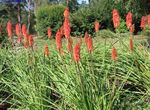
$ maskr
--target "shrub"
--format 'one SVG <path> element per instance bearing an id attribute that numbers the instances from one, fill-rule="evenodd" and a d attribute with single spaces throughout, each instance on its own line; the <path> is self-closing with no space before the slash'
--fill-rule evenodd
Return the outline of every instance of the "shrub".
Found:
<path id="1" fill-rule="evenodd" d="M 37 10 L 36 15 L 36 29 L 38 33 L 38 35 L 43 36 L 45 36 L 47 31 L 47 29 L 50 25 L 52 29 L 52 31 L 53 33 L 57 31 L 58 28 L 62 25 L 63 21 L 63 12 L 65 8 L 64 6 L 60 5 L 49 5 L 47 6 L 42 6 Z"/>

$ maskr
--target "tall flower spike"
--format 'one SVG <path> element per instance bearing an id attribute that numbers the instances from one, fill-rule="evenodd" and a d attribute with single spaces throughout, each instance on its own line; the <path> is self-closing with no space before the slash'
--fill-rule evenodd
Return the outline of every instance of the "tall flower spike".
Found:
<path id="1" fill-rule="evenodd" d="M 120 17 L 118 11 L 119 10 L 113 9 L 112 14 L 113 20 L 114 28 L 118 28 L 120 25 Z"/>
<path id="2" fill-rule="evenodd" d="M 69 9 L 70 8 L 66 7 L 64 13 L 64 18 L 69 18 L 70 12 L 69 13 Z"/>
<path id="3" fill-rule="evenodd" d="M 95 26 L 95 32 L 98 32 L 100 27 L 99 21 L 97 19 L 94 24 Z"/>
<path id="4" fill-rule="evenodd" d="M 62 37 L 60 31 L 60 29 L 59 29 L 56 34 L 56 47 L 59 52 L 61 52 L 62 44 Z"/>
<path id="5" fill-rule="evenodd" d="M 27 29 L 26 24 L 23 24 L 22 27 L 22 33 L 24 37 L 27 32 Z"/>
<path id="6" fill-rule="evenodd" d="M 47 57 L 49 56 L 49 51 L 47 43 L 44 48 L 44 56 Z"/>
<path id="7" fill-rule="evenodd" d="M 133 41 L 131 37 L 130 40 L 129 47 L 132 52 L 134 48 L 133 45 Z"/>
<path id="8" fill-rule="evenodd" d="M 126 15 L 126 23 L 128 30 L 132 24 L 132 16 L 133 16 L 131 12 L 127 12 L 129 13 Z"/>
<path id="9" fill-rule="evenodd" d="M 143 29 L 145 28 L 146 24 L 146 16 L 142 16 L 141 21 L 140 27 Z"/>
<path id="10" fill-rule="evenodd" d="M 131 28 L 129 28 L 131 33 L 133 33 L 135 29 L 135 28 L 134 24 L 129 27 Z"/>
<path id="11" fill-rule="evenodd" d="M 115 47 L 112 48 L 112 52 L 111 56 L 113 61 L 115 61 L 117 58 L 117 51 Z"/>
<path id="12" fill-rule="evenodd" d="M 26 33 L 24 36 L 24 47 L 27 48 L 28 48 L 29 44 L 28 40 L 29 42 L 29 35 Z"/>
<path id="13" fill-rule="evenodd" d="M 17 23 L 16 26 L 16 34 L 18 37 L 21 36 L 21 27 L 19 23 Z"/>
<path id="14" fill-rule="evenodd" d="M 91 37 L 88 37 L 87 48 L 89 53 L 92 53 L 93 49 L 93 42 Z"/>
<path id="15" fill-rule="evenodd" d="M 10 21 L 8 21 L 7 24 L 7 31 L 9 39 L 11 39 L 13 34 L 12 22 Z"/>
<path id="16" fill-rule="evenodd" d="M 29 46 L 32 47 L 33 47 L 34 42 L 33 37 L 34 36 L 30 35 L 28 37 Z"/>
<path id="17" fill-rule="evenodd" d="M 78 63 L 80 60 L 80 46 L 81 46 L 79 42 L 78 41 L 74 47 L 73 51 L 73 55 L 74 61 Z"/>
<path id="18" fill-rule="evenodd" d="M 71 52 L 72 52 L 73 39 L 70 37 L 68 40 L 68 51 Z"/>
<path id="19" fill-rule="evenodd" d="M 87 44 L 89 36 L 88 32 L 86 30 L 84 37 L 84 41 L 87 46 Z"/>
<path id="20" fill-rule="evenodd" d="M 63 26 L 64 32 L 64 36 L 65 34 L 66 39 L 69 39 L 71 30 L 70 25 L 70 23 L 69 18 L 65 18 Z"/>
<path id="21" fill-rule="evenodd" d="M 148 21 L 148 25 L 150 26 L 150 15 L 149 13 L 147 17 Z"/>
<path id="22" fill-rule="evenodd" d="M 47 31 L 48 37 L 48 39 L 50 39 L 52 34 L 52 31 L 50 27 L 49 26 Z"/>

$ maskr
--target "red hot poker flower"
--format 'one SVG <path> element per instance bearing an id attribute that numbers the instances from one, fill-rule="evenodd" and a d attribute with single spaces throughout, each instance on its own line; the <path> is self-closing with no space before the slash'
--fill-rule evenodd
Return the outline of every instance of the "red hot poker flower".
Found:
<path id="1" fill-rule="evenodd" d="M 49 55 L 49 51 L 47 43 L 44 48 L 44 56 L 48 57 Z"/>
<path id="2" fill-rule="evenodd" d="M 76 42 L 78 43 L 74 46 L 73 53 L 73 57 L 75 62 L 79 62 L 80 60 L 80 46 L 81 46 L 79 42 Z"/>
<path id="3" fill-rule="evenodd" d="M 69 9 L 70 8 L 66 7 L 64 13 L 64 18 L 69 18 L 70 12 L 69 13 Z"/>
<path id="4" fill-rule="evenodd" d="M 113 61 L 115 61 L 117 58 L 117 51 L 115 47 L 113 47 L 112 50 L 112 55 L 111 56 Z"/>
<path id="5" fill-rule="evenodd" d="M 13 34 L 13 30 L 11 21 L 8 21 L 7 24 L 7 30 L 8 36 L 11 40 Z"/>
<path id="6" fill-rule="evenodd" d="M 130 32 L 133 33 L 135 29 L 134 25 L 135 24 L 131 25 L 129 29 L 130 29 Z"/>
<path id="7" fill-rule="evenodd" d="M 100 27 L 100 25 L 97 19 L 94 24 L 95 26 L 95 32 L 98 32 Z"/>
<path id="8" fill-rule="evenodd" d="M 56 34 L 56 47 L 59 52 L 61 52 L 62 44 L 62 37 L 60 31 L 60 29 L 59 29 Z"/>
<path id="9" fill-rule="evenodd" d="M 49 26 L 47 31 L 48 37 L 48 39 L 50 39 L 52 34 L 52 31 L 50 27 Z"/>
<path id="10" fill-rule="evenodd" d="M 130 40 L 129 47 L 132 52 L 134 48 L 133 45 L 133 41 L 131 37 Z"/>
<path id="11" fill-rule="evenodd" d="M 86 30 L 84 37 L 84 41 L 87 46 L 89 36 L 88 32 Z"/>
<path id="12" fill-rule="evenodd" d="M 21 35 L 21 27 L 19 23 L 17 23 L 16 26 L 16 34 L 19 38 Z"/>
<path id="13" fill-rule="evenodd" d="M 147 17 L 148 19 L 148 24 L 150 27 L 150 15 L 149 13 Z"/>
<path id="14" fill-rule="evenodd" d="M 33 47 L 34 42 L 33 37 L 34 36 L 30 35 L 28 37 L 28 42 L 30 47 Z"/>
<path id="15" fill-rule="evenodd" d="M 28 48 L 29 44 L 28 40 L 29 42 L 29 35 L 26 33 L 24 36 L 24 47 L 27 48 Z"/>
<path id="16" fill-rule="evenodd" d="M 22 33 L 24 37 L 27 32 L 27 29 L 26 24 L 23 24 L 22 27 Z"/>
<path id="17" fill-rule="evenodd" d="M 68 51 L 71 52 L 72 52 L 73 39 L 70 37 L 68 40 Z"/>
<path id="18" fill-rule="evenodd" d="M 64 34 L 67 40 L 68 38 L 69 40 L 71 30 L 70 25 L 70 23 L 69 18 L 65 18 L 63 26 L 64 30 Z"/>
<path id="19" fill-rule="evenodd" d="M 128 30 L 132 24 L 132 16 L 133 16 L 131 12 L 128 12 L 127 16 L 126 17 L 126 23 Z"/>
<path id="20" fill-rule="evenodd" d="M 91 53 L 93 49 L 93 42 L 91 37 L 88 37 L 87 48 L 89 53 Z"/>
<path id="21" fill-rule="evenodd" d="M 142 16 L 141 21 L 140 27 L 143 29 L 145 28 L 146 24 L 146 16 Z"/>
<path id="22" fill-rule="evenodd" d="M 113 20 L 114 28 L 118 28 L 120 25 L 120 17 L 118 11 L 119 10 L 113 9 L 112 14 Z"/>

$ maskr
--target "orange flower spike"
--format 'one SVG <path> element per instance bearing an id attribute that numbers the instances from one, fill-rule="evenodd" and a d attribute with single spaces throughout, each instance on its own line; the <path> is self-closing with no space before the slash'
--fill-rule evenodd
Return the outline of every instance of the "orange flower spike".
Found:
<path id="1" fill-rule="evenodd" d="M 146 16 L 142 16 L 141 20 L 141 24 L 140 25 L 141 29 L 144 29 L 146 25 Z"/>
<path id="2" fill-rule="evenodd" d="M 27 29 L 26 24 L 23 24 L 22 27 L 22 33 L 24 37 L 27 32 Z"/>
<path id="3" fill-rule="evenodd" d="M 95 26 L 95 32 L 98 32 L 100 27 L 100 25 L 97 19 L 94 24 Z"/>
<path id="4" fill-rule="evenodd" d="M 91 53 L 93 49 L 93 42 L 91 37 L 88 37 L 87 48 L 89 53 L 91 54 Z"/>
<path id="5" fill-rule="evenodd" d="M 131 33 L 133 33 L 135 29 L 135 28 L 134 24 L 129 27 L 131 28 L 129 28 Z"/>
<path id="6" fill-rule="evenodd" d="M 60 28 L 61 37 L 62 36 L 64 35 L 64 29 L 62 25 Z"/>
<path id="7" fill-rule="evenodd" d="M 112 14 L 113 19 L 112 17 L 113 20 L 114 28 L 118 28 L 120 25 L 120 17 L 118 11 L 119 10 L 113 9 Z"/>
<path id="8" fill-rule="evenodd" d="M 33 37 L 34 36 L 30 35 L 28 37 L 28 42 L 30 47 L 33 47 L 34 42 Z"/>
<path id="9" fill-rule="evenodd" d="M 73 53 L 73 55 L 74 61 L 78 63 L 80 60 L 80 46 L 81 46 L 79 42 L 74 46 Z"/>
<path id="10" fill-rule="evenodd" d="M 72 51 L 73 39 L 70 37 L 68 40 L 68 51 L 71 52 Z"/>
<path id="11" fill-rule="evenodd" d="M 112 48 L 112 52 L 111 56 L 113 61 L 115 61 L 117 58 L 117 51 L 115 47 Z"/>
<path id="12" fill-rule="evenodd" d="M 28 42 L 29 40 L 29 35 L 26 33 L 24 37 L 24 47 L 27 48 L 28 48 L 29 44 Z"/>
<path id="13" fill-rule="evenodd" d="M 47 43 L 44 48 L 44 56 L 47 57 L 49 56 L 49 49 Z"/>
<path id="14" fill-rule="evenodd" d="M 148 22 L 149 27 L 150 25 L 150 14 L 148 14 L 147 16 Z"/>
<path id="15" fill-rule="evenodd" d="M 65 18 L 63 26 L 64 34 L 67 40 L 68 39 L 69 39 L 71 31 L 69 18 Z"/>
<path id="16" fill-rule="evenodd" d="M 64 18 L 69 18 L 70 12 L 69 13 L 69 9 L 70 8 L 66 7 L 64 13 Z"/>
<path id="17" fill-rule="evenodd" d="M 133 44 L 133 42 L 132 38 L 130 38 L 129 47 L 132 52 L 134 48 Z"/>
<path id="18" fill-rule="evenodd" d="M 131 27 L 132 23 L 132 16 L 133 16 L 131 12 L 127 12 L 129 13 L 126 15 L 126 25 L 128 29 Z"/>
<path id="19" fill-rule="evenodd" d="M 48 39 L 50 39 L 52 34 L 52 31 L 50 27 L 49 26 L 47 31 L 48 37 Z"/>
<path id="20" fill-rule="evenodd" d="M 13 22 L 9 21 L 7 23 L 7 31 L 9 39 L 11 39 L 13 35 L 13 32 L 12 23 Z"/>
<path id="21" fill-rule="evenodd" d="M 19 37 L 21 34 L 21 27 L 19 23 L 17 23 L 16 26 L 16 35 Z"/>
<path id="22" fill-rule="evenodd" d="M 87 44 L 89 36 L 88 32 L 86 30 L 84 37 L 84 41 L 87 46 Z"/>
<path id="23" fill-rule="evenodd" d="M 61 51 L 62 45 L 62 37 L 60 31 L 60 29 L 59 29 L 56 34 L 56 47 L 59 52 Z"/>

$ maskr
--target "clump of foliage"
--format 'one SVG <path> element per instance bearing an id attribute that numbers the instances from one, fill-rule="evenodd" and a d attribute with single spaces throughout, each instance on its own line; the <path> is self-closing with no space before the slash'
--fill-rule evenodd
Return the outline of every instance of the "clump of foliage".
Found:
<path id="1" fill-rule="evenodd" d="M 46 6 L 43 6 L 39 7 L 37 11 L 36 12 L 36 29 L 39 35 L 44 36 L 48 35 L 47 34 L 46 31 L 47 33 L 47 28 L 50 26 L 52 28 L 52 32 L 55 33 L 57 33 L 55 32 L 59 29 L 57 28 L 60 28 L 63 22 L 63 12 L 65 8 L 63 5 L 50 5 Z"/>

